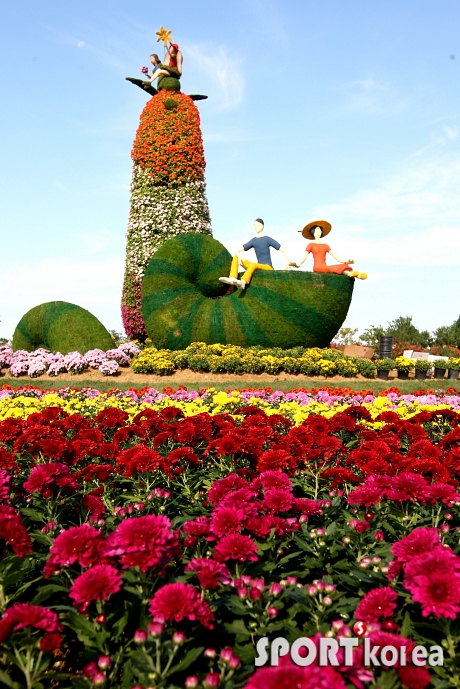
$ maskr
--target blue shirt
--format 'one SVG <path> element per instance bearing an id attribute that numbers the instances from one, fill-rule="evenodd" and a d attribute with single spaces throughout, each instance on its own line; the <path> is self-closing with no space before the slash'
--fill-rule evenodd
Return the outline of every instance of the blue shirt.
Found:
<path id="1" fill-rule="evenodd" d="M 246 251 L 252 248 L 255 250 L 258 264 L 265 264 L 273 267 L 271 262 L 270 247 L 279 250 L 281 246 L 280 243 L 268 236 L 264 235 L 260 237 L 255 237 L 245 244 L 243 245 L 243 249 Z"/>

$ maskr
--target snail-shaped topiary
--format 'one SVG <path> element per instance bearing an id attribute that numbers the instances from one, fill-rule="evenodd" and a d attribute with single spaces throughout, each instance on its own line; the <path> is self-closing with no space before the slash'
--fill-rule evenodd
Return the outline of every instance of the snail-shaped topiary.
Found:
<path id="1" fill-rule="evenodd" d="M 299 345 L 326 347 L 337 333 L 345 319 L 351 302 L 354 280 L 341 275 L 306 272 L 280 271 L 256 271 L 247 290 L 226 294 L 228 287 L 217 281 L 220 276 L 228 274 L 232 256 L 220 242 L 204 234 L 188 233 L 169 240 L 159 248 L 147 266 L 142 285 L 142 311 L 147 332 L 155 346 L 177 350 L 186 348 L 192 342 L 218 343 L 248 346 L 257 345 L 287 348 Z"/>
<path id="2" fill-rule="evenodd" d="M 83 354 L 92 349 L 98 348 L 105 351 L 114 347 L 113 340 L 109 333 L 99 320 L 88 311 L 76 305 L 61 301 L 55 301 L 42 304 L 31 309 L 21 319 L 14 332 L 12 345 L 14 351 L 21 350 L 32 351 L 39 347 L 44 347 L 54 352 L 58 351 L 65 354 L 75 350 Z"/>

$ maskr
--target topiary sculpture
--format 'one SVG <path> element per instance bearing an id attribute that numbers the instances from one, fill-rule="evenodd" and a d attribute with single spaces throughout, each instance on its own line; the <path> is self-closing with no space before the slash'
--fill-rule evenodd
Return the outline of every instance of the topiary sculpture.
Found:
<path id="1" fill-rule="evenodd" d="M 98 348 L 105 351 L 114 347 L 113 339 L 99 320 L 88 311 L 76 305 L 61 301 L 55 301 L 42 304 L 31 309 L 21 319 L 14 332 L 12 345 L 14 351 L 21 350 L 32 351 L 39 347 L 44 347 L 54 352 L 58 351 L 65 354 L 75 350 L 83 354 L 90 350 Z"/>
<path id="2" fill-rule="evenodd" d="M 198 110 L 191 97 L 179 92 L 169 90 L 165 87 L 146 103 L 142 113 L 132 151 L 133 167 L 130 207 L 127 234 L 126 261 L 122 300 L 122 318 L 126 333 L 130 338 L 145 339 L 146 334 L 141 311 L 141 285 L 146 265 L 159 247 L 167 240 L 180 234 L 192 231 L 211 234 L 209 210 L 205 194 L 205 162 Z M 162 85 L 170 78 L 162 79 Z"/>
<path id="3" fill-rule="evenodd" d="M 346 276 L 322 273 L 279 271 L 258 271 L 247 290 L 226 294 L 228 288 L 218 281 L 218 277 L 228 272 L 232 256 L 220 242 L 208 236 L 195 233 L 189 233 L 170 240 L 158 249 L 146 268 L 142 286 L 142 311 L 146 329 L 154 345 L 159 348 L 184 349 L 193 342 L 233 344 L 245 346 L 258 345 L 287 348 L 299 345 L 310 347 L 327 347 L 345 320 L 351 302 L 354 280 Z"/>

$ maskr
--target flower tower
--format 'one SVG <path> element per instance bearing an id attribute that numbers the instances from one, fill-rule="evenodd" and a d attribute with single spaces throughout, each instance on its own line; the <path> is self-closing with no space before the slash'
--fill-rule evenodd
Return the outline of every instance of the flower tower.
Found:
<path id="1" fill-rule="evenodd" d="M 122 319 L 127 336 L 133 339 L 144 339 L 146 335 L 141 308 L 141 297 L 142 281 L 146 266 L 159 247 L 167 240 L 188 232 L 198 232 L 211 235 L 210 215 L 205 192 L 205 161 L 198 109 L 191 97 L 180 92 L 163 89 L 149 100 L 142 112 L 132 151 L 133 165 L 130 208 L 127 230 L 126 260 L 122 299 Z"/>

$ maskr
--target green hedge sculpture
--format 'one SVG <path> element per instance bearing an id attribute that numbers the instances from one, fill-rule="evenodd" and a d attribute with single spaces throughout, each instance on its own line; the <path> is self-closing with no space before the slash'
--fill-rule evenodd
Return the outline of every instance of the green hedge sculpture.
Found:
<path id="1" fill-rule="evenodd" d="M 32 351 L 40 346 L 55 352 L 66 354 L 72 351 L 77 351 L 83 354 L 92 349 L 98 348 L 106 351 L 114 347 L 113 340 L 110 334 L 98 319 L 86 310 L 76 305 L 61 301 L 55 301 L 42 304 L 31 309 L 22 318 L 16 327 L 13 337 L 13 351 L 22 349 Z"/>
<path id="2" fill-rule="evenodd" d="M 247 289 L 226 294 L 228 287 L 219 282 L 218 277 L 228 275 L 232 256 L 222 244 L 209 236 L 197 233 L 188 233 L 169 240 L 157 250 L 147 266 L 142 285 L 142 311 L 148 335 L 156 347 L 175 350 L 184 349 L 193 342 L 232 344 L 246 346 L 258 345 L 288 348 L 300 345 L 306 347 L 327 347 L 344 322 L 351 302 L 354 280 L 342 275 L 291 271 L 257 271 Z"/>

